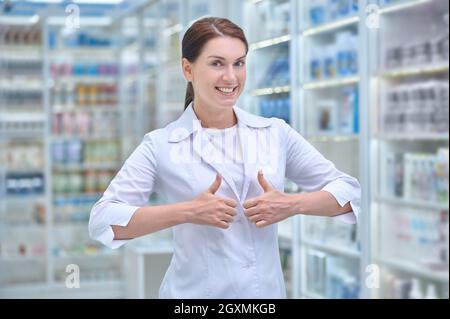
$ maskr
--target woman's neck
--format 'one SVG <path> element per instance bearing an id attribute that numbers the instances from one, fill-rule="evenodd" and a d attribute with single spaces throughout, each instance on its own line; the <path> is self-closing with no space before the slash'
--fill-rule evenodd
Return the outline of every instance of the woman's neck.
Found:
<path id="1" fill-rule="evenodd" d="M 199 106 L 194 101 L 193 105 L 193 109 L 198 119 L 200 120 L 202 127 L 207 128 L 216 128 L 220 129 L 232 127 L 237 123 L 237 119 L 233 109 L 234 108 L 224 109 L 220 111 L 216 109 L 212 109 L 207 107 L 203 107 Z"/>

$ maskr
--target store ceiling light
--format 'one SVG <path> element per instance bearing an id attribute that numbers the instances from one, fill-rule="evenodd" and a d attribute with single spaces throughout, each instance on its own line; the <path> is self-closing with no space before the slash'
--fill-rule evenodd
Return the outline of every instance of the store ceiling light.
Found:
<path id="1" fill-rule="evenodd" d="M 60 3 L 64 0 L 28 0 L 28 2 L 43 3 Z"/>
<path id="2" fill-rule="evenodd" d="M 74 3 L 85 4 L 118 4 L 124 1 L 122 0 L 73 0 Z"/>

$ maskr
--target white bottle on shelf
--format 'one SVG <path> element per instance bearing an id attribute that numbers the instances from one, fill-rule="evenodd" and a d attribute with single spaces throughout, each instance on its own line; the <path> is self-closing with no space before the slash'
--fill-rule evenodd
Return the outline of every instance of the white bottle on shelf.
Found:
<path id="1" fill-rule="evenodd" d="M 429 284 L 427 287 L 426 296 L 425 294 L 425 299 L 438 299 L 437 291 L 436 290 L 436 286 L 433 284 Z"/>
<path id="2" fill-rule="evenodd" d="M 409 295 L 409 299 L 422 299 L 423 297 L 423 295 L 421 289 L 419 280 L 417 278 L 413 278 L 412 281 L 412 286 Z"/>

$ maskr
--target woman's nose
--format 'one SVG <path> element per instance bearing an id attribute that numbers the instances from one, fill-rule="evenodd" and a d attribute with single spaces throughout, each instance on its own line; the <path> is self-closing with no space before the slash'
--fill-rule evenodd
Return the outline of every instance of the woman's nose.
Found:
<path id="1" fill-rule="evenodd" d="M 225 69 L 223 76 L 224 81 L 228 82 L 232 82 L 234 83 L 236 79 L 236 75 L 232 66 L 230 66 L 226 68 Z"/>

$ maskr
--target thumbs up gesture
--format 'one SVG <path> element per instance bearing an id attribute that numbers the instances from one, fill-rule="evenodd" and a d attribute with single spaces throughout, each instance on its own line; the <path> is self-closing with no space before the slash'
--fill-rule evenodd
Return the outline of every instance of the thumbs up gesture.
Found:
<path id="1" fill-rule="evenodd" d="M 258 227 L 263 227 L 283 220 L 295 214 L 291 196 L 277 190 L 265 179 L 262 171 L 260 170 L 257 175 L 257 179 L 264 192 L 262 195 L 248 200 L 244 202 L 243 206 L 245 210 L 244 212 L 248 219 Z"/>
<path id="2" fill-rule="evenodd" d="M 228 228 L 236 213 L 237 202 L 232 199 L 221 197 L 215 194 L 220 187 L 222 178 L 219 174 L 217 174 L 215 180 L 208 189 L 201 194 L 189 203 L 191 208 L 187 222 L 204 225 L 209 225 L 225 229 Z"/>

